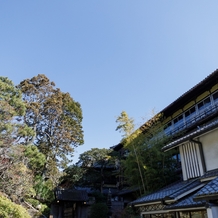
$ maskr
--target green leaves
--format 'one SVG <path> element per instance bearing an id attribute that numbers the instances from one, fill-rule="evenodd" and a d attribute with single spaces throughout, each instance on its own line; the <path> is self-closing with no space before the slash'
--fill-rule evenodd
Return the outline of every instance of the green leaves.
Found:
<path id="1" fill-rule="evenodd" d="M 31 200 L 33 196 L 39 201 L 43 201 L 49 204 L 53 199 L 53 188 L 58 184 L 61 174 L 59 166 L 65 168 L 74 150 L 74 147 L 83 144 L 82 116 L 82 112 L 80 104 L 72 99 L 69 93 L 63 93 L 60 89 L 56 88 L 54 83 L 50 81 L 45 75 L 40 74 L 30 79 L 23 80 L 16 88 L 11 81 L 5 77 L 0 77 L 0 155 L 1 159 L 0 164 L 0 190 L 15 201 L 19 202 L 22 198 Z M 17 214 L 11 217 L 19 217 Z"/>
<path id="2" fill-rule="evenodd" d="M 74 151 L 74 147 L 83 144 L 82 116 L 82 111 L 79 103 L 74 101 L 68 93 L 63 93 L 60 89 L 53 87 L 56 85 L 48 79 L 45 75 L 39 74 L 38 76 L 22 81 L 19 86 L 23 94 L 23 98 L 26 103 L 27 110 L 24 119 L 27 125 L 35 130 L 36 134 L 31 140 L 46 157 L 47 160 L 51 159 L 55 161 L 58 167 L 65 167 L 69 160 L 69 156 Z"/>
<path id="3" fill-rule="evenodd" d="M 134 121 L 131 117 L 130 119 L 128 115 L 125 111 L 122 111 L 120 116 L 118 118 L 117 116 L 116 122 L 119 123 L 119 124 L 116 129 L 117 132 L 117 130 L 123 133 L 122 137 L 123 136 L 125 138 L 129 137 L 133 132 L 134 130 Z"/>
<path id="4" fill-rule="evenodd" d="M 141 194 L 150 192 L 155 190 L 169 183 L 176 179 L 175 174 L 175 161 L 172 157 L 172 154 L 169 152 L 164 154 L 161 150 L 162 147 L 169 142 L 169 138 L 167 138 L 163 132 L 164 125 L 162 123 L 162 114 L 158 114 L 156 115 L 137 130 L 133 131 L 133 119 L 129 118 L 126 112 L 122 112 L 120 116 L 115 121 L 119 123 L 117 130 L 122 130 L 124 133 L 124 137 L 121 142 L 123 145 L 123 149 L 127 151 L 128 154 L 121 162 L 122 167 L 124 170 L 125 179 L 129 185 L 139 187 Z"/>
<path id="5" fill-rule="evenodd" d="M 0 193 L 0 217 L 5 218 L 14 218 L 12 217 L 21 218 L 30 218 L 30 216 L 27 211 L 23 207 L 12 202 L 8 199 L 5 197 Z"/>
<path id="6" fill-rule="evenodd" d="M 39 151 L 37 147 L 33 145 L 29 145 L 24 148 L 25 149 L 24 152 L 25 156 L 28 157 L 28 165 L 29 167 L 35 174 L 41 172 L 41 170 L 44 166 L 46 161 L 46 158 L 44 154 L 40 152 Z"/>

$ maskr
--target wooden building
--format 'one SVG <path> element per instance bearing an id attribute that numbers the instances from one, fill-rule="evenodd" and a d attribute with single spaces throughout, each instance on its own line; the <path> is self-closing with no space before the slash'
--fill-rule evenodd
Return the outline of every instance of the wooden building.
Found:
<path id="1" fill-rule="evenodd" d="M 177 99 L 160 112 L 164 117 L 164 122 L 165 126 L 164 133 L 172 137 L 172 141 L 168 144 L 163 146 L 162 151 L 166 152 L 173 149 L 178 149 L 180 157 L 182 170 L 182 180 L 161 189 L 153 193 L 144 196 L 131 202 L 132 206 L 139 211 L 142 218 L 154 218 L 158 217 L 171 218 L 218 218 L 218 69 L 211 74 Z"/>

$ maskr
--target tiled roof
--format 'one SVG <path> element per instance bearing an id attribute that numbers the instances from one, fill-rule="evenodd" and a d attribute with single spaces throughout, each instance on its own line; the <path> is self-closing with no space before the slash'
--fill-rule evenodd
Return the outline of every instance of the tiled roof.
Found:
<path id="1" fill-rule="evenodd" d="M 194 200 L 201 199 L 210 199 L 210 197 L 216 197 L 214 198 L 218 199 L 218 177 L 216 178 L 211 181 L 196 193 L 194 197 L 196 199 Z"/>
<path id="2" fill-rule="evenodd" d="M 200 82 L 198 83 L 193 87 L 178 98 L 165 108 L 159 113 L 166 113 L 164 112 L 169 111 L 170 114 L 175 105 L 176 109 L 179 102 L 184 102 L 184 98 L 189 99 L 191 95 L 192 97 L 194 92 L 195 94 L 195 92 L 199 94 L 200 91 L 205 90 L 205 87 L 209 85 L 210 87 L 215 84 L 217 83 L 218 73 L 218 69 L 217 69 Z"/>
<path id="3" fill-rule="evenodd" d="M 213 177 L 217 177 L 218 175 L 218 169 L 213 169 L 215 170 L 211 170 L 207 172 L 202 176 L 201 175 L 201 179 Z"/>
<path id="4" fill-rule="evenodd" d="M 77 190 L 71 189 L 67 189 L 69 190 L 57 190 L 55 191 L 56 197 L 57 200 L 70 201 L 88 201 L 88 196 L 86 191 Z"/>
<path id="5" fill-rule="evenodd" d="M 189 191 L 194 188 L 200 184 L 199 181 L 193 180 L 189 181 L 181 181 L 168 186 L 153 193 L 146 195 L 145 196 L 135 200 L 131 203 L 134 205 L 145 203 L 145 204 L 147 203 L 160 201 L 164 199 L 173 199 L 186 192 Z"/>
<path id="6" fill-rule="evenodd" d="M 190 182 L 189 182 L 181 188 L 176 191 L 169 196 L 168 197 L 172 199 L 173 199 L 184 193 L 189 191 L 203 184 L 199 181 L 201 180 L 194 180 Z"/>
<path id="7" fill-rule="evenodd" d="M 198 128 L 198 129 L 188 134 L 183 137 L 179 138 L 179 139 L 172 142 L 162 148 L 163 151 L 165 151 L 169 149 L 171 149 L 184 142 L 190 139 L 200 135 L 214 128 L 218 127 L 218 119 L 216 119 L 209 123 L 204 125 L 205 126 L 199 127 Z"/>
<path id="8" fill-rule="evenodd" d="M 205 201 L 201 201 L 195 202 L 193 199 L 194 194 L 190 194 L 192 195 L 189 195 L 184 198 L 178 202 L 167 206 L 166 205 L 165 209 L 170 209 L 185 208 L 195 207 L 200 206 L 204 206 L 206 202 Z"/>

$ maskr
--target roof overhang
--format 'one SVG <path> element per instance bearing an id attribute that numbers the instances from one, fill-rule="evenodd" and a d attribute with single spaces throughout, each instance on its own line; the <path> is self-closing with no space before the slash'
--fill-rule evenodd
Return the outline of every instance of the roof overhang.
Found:
<path id="1" fill-rule="evenodd" d="M 216 130 L 218 127 L 218 119 L 216 119 L 209 124 L 202 127 L 200 127 L 196 130 L 176 140 L 163 147 L 162 150 L 163 151 L 165 152 L 175 148 L 182 144 L 191 140 L 197 137 L 199 137 L 212 131 Z"/>
<path id="2" fill-rule="evenodd" d="M 160 200 L 158 201 L 156 201 L 144 202 L 145 203 L 141 202 L 137 204 L 136 202 L 136 204 L 132 203 L 131 205 L 136 207 L 147 206 L 157 204 L 159 204 L 163 202 Z"/>
<path id="3" fill-rule="evenodd" d="M 169 197 L 164 198 L 165 203 L 171 203 L 175 202 L 188 195 L 201 188 L 206 185 L 203 183 L 199 185 L 185 192 L 184 192 L 176 197 L 174 198 L 167 198 Z"/>
<path id="4" fill-rule="evenodd" d="M 211 194 L 198 196 L 193 198 L 193 200 L 197 202 L 198 201 L 202 201 L 203 200 L 207 201 L 218 200 L 218 193 L 214 194 Z"/>

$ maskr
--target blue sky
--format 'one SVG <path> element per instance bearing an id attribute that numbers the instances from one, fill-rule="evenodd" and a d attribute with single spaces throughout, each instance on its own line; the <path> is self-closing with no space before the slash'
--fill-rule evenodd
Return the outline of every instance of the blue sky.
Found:
<path id="1" fill-rule="evenodd" d="M 69 92 L 76 101 L 80 102 L 83 112 L 83 124 L 85 144 L 75 151 L 74 163 L 77 159 L 79 154 L 94 147 L 103 148 L 108 148 L 118 143 L 121 139 L 121 134 L 115 131 L 117 125 L 115 121 L 117 116 L 124 110 L 133 118 L 138 125 L 151 117 L 153 111 L 158 112 L 218 68 L 218 2 L 214 0 L 206 1 L 202 0 L 182 1 L 167 0 L 163 1 L 145 0 L 94 0 L 90 1 L 76 0 L 39 0 L 35 1 L 23 0 L 0 0 L 0 76 L 6 76 L 16 84 L 23 80 L 43 73 L 64 92 Z"/>

